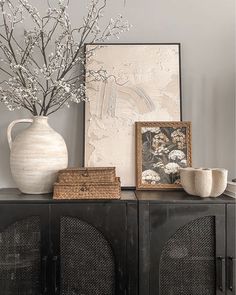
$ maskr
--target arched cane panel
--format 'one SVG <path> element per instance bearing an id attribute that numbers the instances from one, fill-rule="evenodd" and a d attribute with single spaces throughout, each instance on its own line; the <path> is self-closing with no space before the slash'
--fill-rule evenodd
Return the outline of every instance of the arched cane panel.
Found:
<path id="1" fill-rule="evenodd" d="M 40 274 L 41 270 L 40 261 L 40 217 L 34 216 L 16 222 L 8 227 L 2 232 L 0 234 L 0 294 L 9 295 L 37 295 L 41 294 L 40 285 Z"/>
<path id="2" fill-rule="evenodd" d="M 102 234 L 94 227 L 87 223 L 76 218 L 68 217 L 62 217 L 61 220 L 60 246 L 61 256 L 61 295 L 113 295 L 115 291 L 115 270 L 113 253 L 109 244 Z"/>
<path id="3" fill-rule="evenodd" d="M 216 270 L 215 259 L 215 221 L 214 216 L 207 216 L 194 220 L 178 230 L 167 242 L 162 252 L 160 263 L 160 295 L 216 295 L 215 284 L 216 280 L 215 275 Z"/>

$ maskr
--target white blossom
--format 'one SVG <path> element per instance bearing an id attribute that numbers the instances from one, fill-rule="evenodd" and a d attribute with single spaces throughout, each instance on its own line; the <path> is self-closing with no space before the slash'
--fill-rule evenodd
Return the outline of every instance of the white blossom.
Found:
<path id="1" fill-rule="evenodd" d="M 149 132 L 156 133 L 156 134 L 160 132 L 160 127 L 142 127 L 141 130 L 142 135 L 143 134 L 147 132 Z"/>
<path id="2" fill-rule="evenodd" d="M 182 159 L 180 163 L 185 166 L 187 166 L 187 161 L 188 160 L 184 159 L 183 160 Z"/>
<path id="3" fill-rule="evenodd" d="M 160 161 L 158 162 L 153 164 L 153 167 L 156 168 L 164 168 L 164 163 Z"/>
<path id="4" fill-rule="evenodd" d="M 160 180 L 160 176 L 159 175 L 156 171 L 149 169 L 142 172 L 142 181 L 143 183 L 152 182 L 158 182 Z"/>
<path id="5" fill-rule="evenodd" d="M 64 106 L 69 107 L 71 102 L 78 103 L 89 100 L 86 96 L 85 75 L 87 80 L 100 81 L 105 81 L 110 78 L 107 74 L 106 70 L 102 69 L 94 71 L 87 71 L 86 74 L 84 69 L 85 61 L 92 57 L 99 45 L 95 47 L 84 55 L 84 43 L 90 43 L 103 42 L 113 37 L 118 38 L 121 33 L 128 31 L 130 27 L 127 21 L 124 21 L 121 15 L 110 20 L 104 30 L 101 30 L 100 23 L 107 2 L 103 0 L 91 0 L 88 9 L 87 15 L 83 18 L 81 27 L 77 28 L 72 28 L 69 15 L 67 11 L 68 7 L 68 0 L 59 0 L 56 7 L 48 7 L 46 13 L 43 17 L 34 6 L 31 5 L 29 0 L 19 0 L 15 8 L 9 0 L 0 0 L 0 7 L 2 11 L 2 22 L 0 40 L 1 51 L 0 58 L 0 68 L 3 78 L 1 82 L 0 101 L 11 111 L 16 109 L 23 108 L 28 110 L 34 115 L 49 115 Z M 21 23 L 27 18 L 27 23 L 30 17 L 32 26 L 23 28 L 23 40 L 16 27 L 20 24 L 19 29 L 22 29 Z M 11 34 L 5 33 L 12 29 Z"/>
<path id="6" fill-rule="evenodd" d="M 180 167 L 177 163 L 169 162 L 171 163 L 166 164 L 164 168 L 165 173 L 168 174 L 172 174 L 173 172 L 173 174 L 178 172 Z"/>
<path id="7" fill-rule="evenodd" d="M 178 159 L 179 160 L 183 160 L 185 157 L 185 153 L 183 151 L 179 150 L 172 150 L 169 154 L 168 156 L 170 160 L 174 160 L 174 161 Z"/>

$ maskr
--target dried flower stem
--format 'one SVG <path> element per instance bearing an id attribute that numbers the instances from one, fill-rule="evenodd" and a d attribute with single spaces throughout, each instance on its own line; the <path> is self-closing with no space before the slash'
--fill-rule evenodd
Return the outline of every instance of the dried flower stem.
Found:
<path id="1" fill-rule="evenodd" d="M 0 0 L 0 9 L 1 13 L 0 28 L 0 47 L 1 51 L 0 70 L 2 73 L 2 81 L 0 81 L 0 102 L 4 103 L 10 111 L 23 108 L 26 109 L 34 115 L 49 115 L 55 112 L 64 106 L 69 107 L 72 102 L 77 103 L 88 100 L 85 93 L 86 89 L 84 82 L 85 78 L 85 73 L 84 69 L 85 59 L 92 56 L 97 46 L 85 55 L 84 52 L 84 43 L 94 44 L 103 42 L 112 37 L 118 38 L 121 33 L 129 30 L 130 25 L 119 16 L 115 20 L 111 19 L 105 29 L 101 30 L 99 26 L 100 21 L 107 3 L 106 0 L 91 0 L 89 5 L 87 14 L 83 19 L 83 24 L 78 28 L 72 28 L 67 10 L 69 2 L 58 0 L 58 7 L 52 7 L 49 0 L 47 13 L 42 18 L 36 8 L 31 5 L 28 0 L 19 0 L 15 8 L 10 0 Z M 24 42 L 19 38 L 16 29 L 18 25 L 24 22 L 25 15 L 30 16 L 32 23 L 32 30 L 24 30 Z M 86 77 L 96 81 L 106 81 L 109 77 L 104 69 L 96 71 L 90 71 L 86 72 Z M 112 78 L 116 81 L 116 77 Z"/>

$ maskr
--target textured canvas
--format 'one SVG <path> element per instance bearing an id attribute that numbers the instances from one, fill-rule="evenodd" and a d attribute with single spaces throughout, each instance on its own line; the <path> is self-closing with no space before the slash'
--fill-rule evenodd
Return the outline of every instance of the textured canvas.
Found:
<path id="1" fill-rule="evenodd" d="M 128 186 L 135 186 L 135 131 L 134 122 L 139 121 L 175 121 L 180 120 L 180 79 L 179 44 L 120 45 L 111 44 L 105 45 L 95 50 L 95 54 L 87 61 L 86 68 L 87 71 L 97 71 L 101 69 L 106 71 L 109 79 L 105 81 L 94 81 L 90 79 L 86 84 L 86 94 L 90 101 L 86 103 L 85 122 L 85 166 L 116 166 L 117 173 L 121 178 L 121 183 L 123 187 Z M 94 45 L 86 45 L 86 51 L 90 52 Z"/>

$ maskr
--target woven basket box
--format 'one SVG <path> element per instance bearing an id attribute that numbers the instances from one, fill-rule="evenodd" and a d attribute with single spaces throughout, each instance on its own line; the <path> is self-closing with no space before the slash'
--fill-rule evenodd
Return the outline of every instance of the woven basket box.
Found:
<path id="1" fill-rule="evenodd" d="M 115 182 L 116 178 L 116 174 L 115 167 L 101 167 L 103 168 L 98 167 L 92 168 L 71 168 L 59 171 L 58 176 L 58 182 L 63 184 L 67 183 L 74 184 L 88 182 L 99 183 L 101 182 L 106 183 L 110 183 Z"/>
<path id="2" fill-rule="evenodd" d="M 120 197 L 121 192 L 120 183 L 120 179 L 117 177 L 114 182 L 107 183 L 107 182 L 103 183 L 91 182 L 86 182 L 82 183 L 82 182 L 74 184 L 66 183 L 55 183 L 54 187 L 54 191 L 53 198 L 56 199 L 119 199 Z"/>

